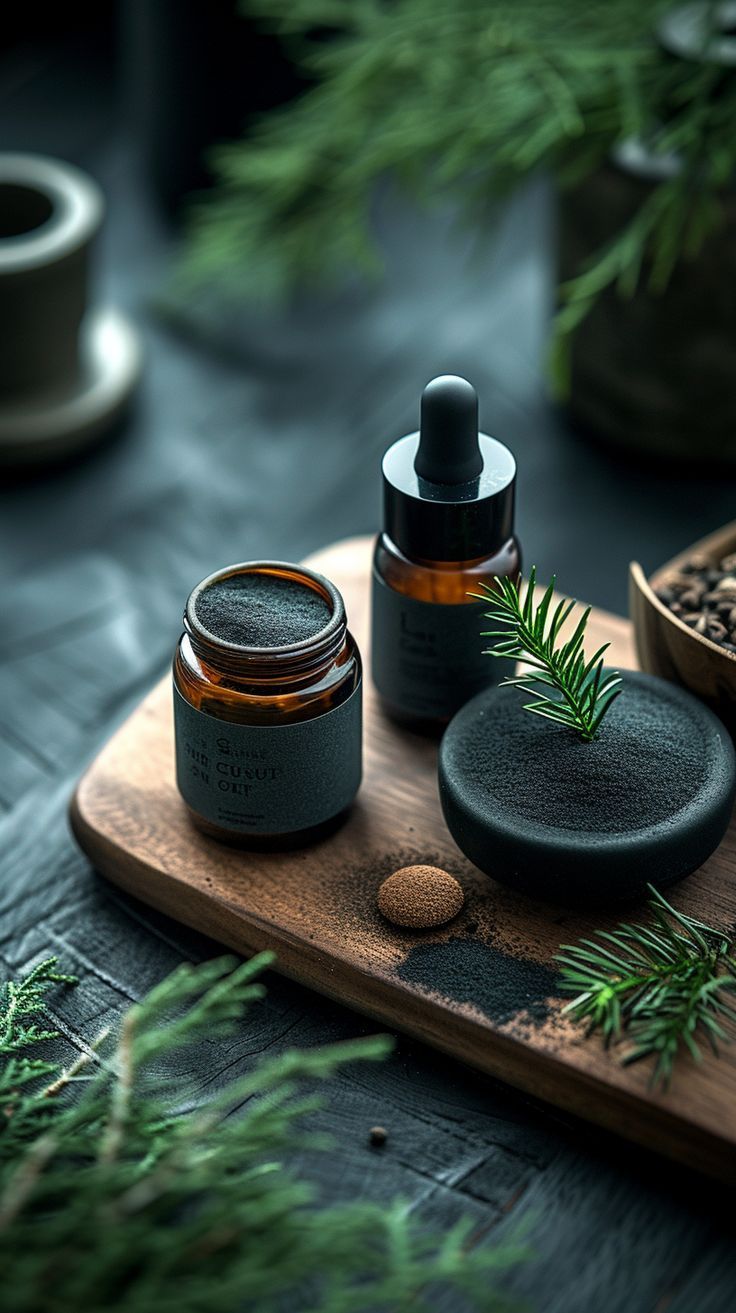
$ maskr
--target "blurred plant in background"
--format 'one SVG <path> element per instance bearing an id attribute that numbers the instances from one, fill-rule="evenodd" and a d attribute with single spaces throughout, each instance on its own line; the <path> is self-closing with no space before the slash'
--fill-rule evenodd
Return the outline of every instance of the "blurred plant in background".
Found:
<path id="1" fill-rule="evenodd" d="M 293 286 L 381 268 L 371 229 L 371 204 L 376 182 L 388 175 L 423 199 L 457 198 L 475 227 L 487 228 L 492 204 L 538 169 L 549 170 L 564 188 L 595 172 L 621 142 L 642 141 L 663 161 L 675 161 L 621 229 L 562 286 L 557 342 L 580 324 L 602 292 L 613 284 L 623 296 L 631 295 L 643 279 L 654 292 L 665 288 L 678 261 L 694 257 L 724 218 L 722 194 L 736 167 L 736 74 L 709 60 L 682 61 L 666 49 L 664 27 L 672 6 L 662 0 L 513 0 L 457 0 L 246 0 L 242 7 L 287 40 L 292 56 L 315 82 L 301 98 L 268 116 L 248 139 L 218 148 L 213 159 L 220 186 L 193 211 L 187 268 L 197 277 L 240 276 L 248 290 L 275 294 Z M 705 5 L 688 28 L 704 49 L 723 24 L 723 6 Z M 557 352 L 558 377 L 565 356 Z"/>

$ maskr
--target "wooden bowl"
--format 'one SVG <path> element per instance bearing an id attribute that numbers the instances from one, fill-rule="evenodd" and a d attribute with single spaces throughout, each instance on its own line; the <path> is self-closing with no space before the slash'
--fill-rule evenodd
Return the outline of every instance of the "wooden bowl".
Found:
<path id="1" fill-rule="evenodd" d="M 664 585 L 693 556 L 703 556 L 717 566 L 721 558 L 736 550 L 736 520 L 693 545 L 663 566 L 647 581 L 639 564 L 631 563 L 629 601 L 639 663 L 642 670 L 680 684 L 700 698 L 720 716 L 732 734 L 736 734 L 736 655 L 708 638 L 697 633 L 679 618 L 656 596 L 655 589 Z"/>

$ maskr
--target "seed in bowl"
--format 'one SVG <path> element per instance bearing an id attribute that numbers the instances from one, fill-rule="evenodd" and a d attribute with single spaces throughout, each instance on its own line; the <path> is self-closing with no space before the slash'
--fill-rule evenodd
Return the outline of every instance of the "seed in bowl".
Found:
<path id="1" fill-rule="evenodd" d="M 731 652 L 736 653 L 736 552 L 722 557 L 718 565 L 702 556 L 693 556 L 655 590 L 658 598 L 688 626 Z"/>

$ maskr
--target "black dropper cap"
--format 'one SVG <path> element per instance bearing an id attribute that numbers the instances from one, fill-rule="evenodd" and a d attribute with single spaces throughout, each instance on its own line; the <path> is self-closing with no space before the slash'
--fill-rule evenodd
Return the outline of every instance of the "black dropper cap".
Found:
<path id="1" fill-rule="evenodd" d="M 512 455 L 504 445 L 478 430 L 478 403 L 476 391 L 468 381 L 452 374 L 434 378 L 423 391 L 421 406 L 420 430 L 396 441 L 385 454 L 383 465 L 385 531 L 408 558 L 432 561 L 465 561 L 491 556 L 511 538 L 513 529 L 516 464 Z"/>

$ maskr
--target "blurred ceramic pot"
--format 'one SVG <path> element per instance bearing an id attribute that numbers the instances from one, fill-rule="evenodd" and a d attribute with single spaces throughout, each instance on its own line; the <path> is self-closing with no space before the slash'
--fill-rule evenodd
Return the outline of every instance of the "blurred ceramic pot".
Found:
<path id="1" fill-rule="evenodd" d="M 696 259 L 679 261 L 663 294 L 648 291 L 646 265 L 635 294 L 627 299 L 608 288 L 571 340 L 570 416 L 578 427 L 607 443 L 648 456 L 689 463 L 736 464 L 736 374 L 733 363 L 736 334 L 736 302 L 732 291 L 736 274 L 736 189 L 722 192 L 723 223 L 709 235 Z M 561 200 L 559 243 L 560 280 L 571 279 L 623 229 L 660 183 L 678 175 L 679 159 L 654 153 L 637 140 L 622 144 L 608 163 Z M 728 0 L 715 6 L 698 0 L 667 10 L 656 31 L 664 55 L 682 65 L 682 79 L 686 79 L 688 63 L 703 62 L 725 70 L 713 93 L 730 86 L 736 61 L 736 2 Z"/>
<path id="2" fill-rule="evenodd" d="M 736 463 L 736 375 L 733 358 L 736 335 L 736 301 L 732 291 L 736 275 L 736 195 L 723 198 L 727 221 L 709 237 L 697 259 L 679 262 L 664 293 L 656 294 L 641 285 L 629 299 L 608 288 L 570 341 L 570 416 L 576 426 L 601 441 L 645 455 L 695 463 Z M 632 142 L 619 155 L 560 202 L 560 280 L 572 278 L 622 230 L 674 162 L 652 156 Z"/>
<path id="3" fill-rule="evenodd" d="M 138 379 L 141 352 L 132 329 L 116 311 L 89 307 L 90 252 L 105 211 L 101 191 L 89 177 L 66 163 L 40 156 L 9 153 L 0 155 L 0 320 L 8 328 L 0 355 L 0 460 L 5 465 L 28 465 L 45 458 L 66 456 L 86 445 L 102 433 L 119 417 Z"/>

